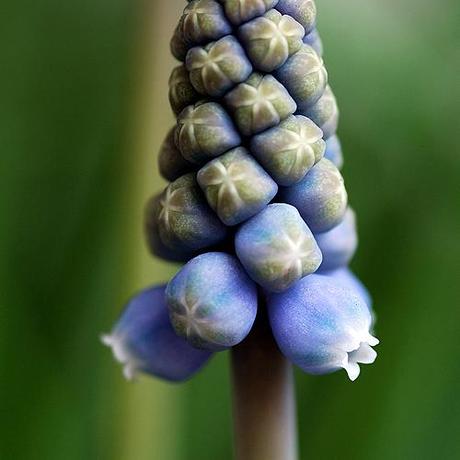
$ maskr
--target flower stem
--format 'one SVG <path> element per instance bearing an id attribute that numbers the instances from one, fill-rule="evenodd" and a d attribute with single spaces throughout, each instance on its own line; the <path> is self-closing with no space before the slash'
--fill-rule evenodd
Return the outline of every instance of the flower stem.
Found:
<path id="1" fill-rule="evenodd" d="M 237 460 L 297 460 L 297 437 L 295 395 L 292 366 L 280 352 L 273 338 L 264 306 L 259 311 L 258 317 L 252 331 L 246 340 L 232 350 L 232 369 L 235 454 Z"/>

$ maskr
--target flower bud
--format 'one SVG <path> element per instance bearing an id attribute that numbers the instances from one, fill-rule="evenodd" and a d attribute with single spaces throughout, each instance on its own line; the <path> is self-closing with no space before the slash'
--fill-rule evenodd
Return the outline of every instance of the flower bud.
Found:
<path id="1" fill-rule="evenodd" d="M 283 354 L 307 373 L 316 374 L 326 374 L 344 368 L 353 381 L 360 375 L 360 364 L 372 364 L 377 356 L 372 347 L 380 342 L 369 333 L 372 319 L 368 308 L 363 301 L 354 291 L 339 284 L 327 276 L 312 275 L 302 279 L 290 289 L 280 294 L 271 295 L 268 299 L 268 308 L 271 327 L 276 341 Z"/>
<path id="2" fill-rule="evenodd" d="M 321 271 L 333 270 L 348 265 L 355 253 L 357 248 L 358 242 L 356 227 L 356 220 L 354 211 L 350 208 L 348 208 L 341 223 L 327 232 L 316 234 L 315 238 L 323 256 L 323 261 L 320 268 Z"/>
<path id="3" fill-rule="evenodd" d="M 338 126 L 339 114 L 336 99 L 329 85 L 327 86 L 321 98 L 312 106 L 302 111 L 302 114 L 313 120 L 322 130 L 324 139 L 326 140 L 335 134 Z"/>
<path id="4" fill-rule="evenodd" d="M 300 181 L 313 166 L 322 158 L 325 148 L 325 143 L 322 139 L 322 131 L 308 118 L 301 116 L 292 116 L 283 121 L 279 125 L 253 137 L 251 141 L 251 152 L 265 169 L 279 185 L 288 186 Z"/>
<path id="5" fill-rule="evenodd" d="M 339 169 L 341 169 L 343 165 L 343 157 L 341 144 L 339 139 L 337 135 L 333 135 L 335 136 L 329 137 L 326 141 L 326 149 L 324 157 L 331 161 Z"/>
<path id="6" fill-rule="evenodd" d="M 111 348 L 115 357 L 123 366 L 123 372 L 126 378 L 132 380 L 140 371 L 170 381 L 182 381 L 188 379 L 199 370 L 208 361 L 212 354 L 203 350 L 198 350 L 189 345 L 183 338 L 177 336 L 171 325 L 165 300 L 164 285 L 145 290 L 132 299 L 128 304 L 110 335 L 102 335 L 102 342 Z"/>
<path id="7" fill-rule="evenodd" d="M 193 87 L 190 81 L 188 72 L 184 65 L 174 68 L 169 79 L 169 101 L 174 114 L 177 115 L 187 106 L 195 103 L 199 100 L 199 95 Z"/>
<path id="8" fill-rule="evenodd" d="M 176 59 L 180 61 L 184 61 L 189 47 L 185 41 L 183 33 L 183 19 L 182 17 L 175 29 L 172 37 L 170 43 L 170 49 L 172 54 Z"/>
<path id="9" fill-rule="evenodd" d="M 196 91 L 204 95 L 208 95 L 214 97 L 221 97 L 236 84 L 244 81 L 252 74 L 252 66 L 243 49 L 235 37 L 229 35 L 215 42 L 213 42 L 203 47 L 196 47 L 191 49 L 187 54 L 186 63 L 187 68 L 190 72 L 190 79 Z"/>
<path id="10" fill-rule="evenodd" d="M 285 87 L 296 102 L 299 110 L 304 114 L 303 111 L 317 102 L 323 94 L 327 84 L 328 76 L 321 57 L 317 54 L 313 48 L 305 44 L 303 44 L 299 51 L 294 54 L 289 58 L 284 66 L 275 71 L 274 75 Z"/>
<path id="11" fill-rule="evenodd" d="M 265 72 L 271 72 L 285 63 L 288 57 L 300 49 L 305 32 L 303 27 L 294 19 L 290 16 L 284 15 L 275 10 L 270 10 L 262 16 L 256 18 L 241 26 L 238 32 L 239 37 L 251 61 L 256 69 Z"/>
<path id="12" fill-rule="evenodd" d="M 248 21 L 255 17 L 262 16 L 267 11 L 278 4 L 278 0 L 224 0 L 223 2 L 227 18 L 235 25 L 239 25 Z"/>
<path id="13" fill-rule="evenodd" d="M 278 189 L 277 185 L 263 169 L 248 153 L 244 148 L 240 147 L 229 152 L 209 162 L 201 168 L 197 175 L 198 182 L 205 194 L 209 204 L 216 212 L 222 222 L 229 226 L 238 224 L 256 214 L 268 204 L 276 194 Z"/>
<path id="14" fill-rule="evenodd" d="M 279 0 L 277 6 L 277 10 L 284 14 L 292 16 L 295 20 L 299 22 L 304 28 L 306 33 L 308 33 L 314 28 L 316 21 L 316 16 L 317 12 L 315 2 L 312 0 Z"/>
<path id="15" fill-rule="evenodd" d="M 296 209 L 292 206 L 285 204 L 272 204 L 240 227 L 235 238 L 235 246 L 237 255 L 251 278 L 267 290 L 274 292 L 282 292 L 303 277 L 316 271 L 321 263 L 321 253 L 311 232 Z"/>
<path id="16" fill-rule="evenodd" d="M 233 124 L 231 118 L 221 106 L 214 102 L 210 102 L 204 103 L 200 102 L 193 106 L 189 106 L 182 111 L 177 120 L 176 143 L 182 154 L 185 159 L 192 163 L 201 164 L 214 157 L 218 156 L 231 149 L 240 145 L 241 139 Z"/>
<path id="17" fill-rule="evenodd" d="M 302 181 L 287 188 L 280 188 L 279 199 L 296 207 L 311 230 L 315 233 L 320 233 L 330 230 L 341 222 L 345 213 L 347 205 L 347 194 L 342 176 L 335 166 L 329 160 L 322 158 L 309 172 Z"/>
<path id="18" fill-rule="evenodd" d="M 148 247 L 151 254 L 162 259 L 173 262 L 185 262 L 195 255 L 196 251 L 182 247 L 181 249 L 169 247 L 161 240 L 158 222 L 158 214 L 160 195 L 157 195 L 148 201 L 145 211 L 145 220 L 144 225 L 146 238 Z"/>
<path id="19" fill-rule="evenodd" d="M 183 158 L 175 143 L 175 128 L 172 128 L 167 135 L 162 145 L 158 158 L 158 163 L 159 171 L 162 177 L 169 181 L 173 181 L 185 174 L 189 172 L 193 169 L 193 165 Z"/>
<path id="20" fill-rule="evenodd" d="M 257 292 L 255 284 L 249 279 L 237 259 L 228 254 L 215 252 L 201 255 L 193 259 L 184 266 L 169 283 L 166 290 L 167 302 L 169 308 L 171 321 L 177 334 L 184 338 L 195 347 L 216 351 L 224 350 L 241 342 L 248 334 L 254 322 L 257 311 Z"/>
<path id="21" fill-rule="evenodd" d="M 323 46 L 322 41 L 317 29 L 315 27 L 309 34 L 304 36 L 303 42 L 308 45 L 312 47 L 318 55 L 322 57 L 323 53 Z"/>
<path id="22" fill-rule="evenodd" d="M 181 22 L 183 34 L 185 42 L 193 46 L 216 40 L 232 32 L 232 28 L 227 20 L 222 6 L 217 2 L 213 0 L 193 0 L 185 7 Z"/>
<path id="23" fill-rule="evenodd" d="M 152 199 L 147 209 L 148 228 L 154 228 L 164 246 L 176 252 L 188 252 L 197 251 L 214 245 L 223 241 L 227 234 L 227 229 L 208 206 L 196 181 L 194 173 L 190 173 L 181 177 L 169 185 L 162 194 Z"/>
<path id="24" fill-rule="evenodd" d="M 297 107 L 295 102 L 287 91 L 273 76 L 255 73 L 245 82 L 240 84 L 225 97 L 226 104 L 233 115 L 236 124 L 243 135 L 248 136 L 255 134 L 277 125 L 284 119 L 295 112 Z"/>

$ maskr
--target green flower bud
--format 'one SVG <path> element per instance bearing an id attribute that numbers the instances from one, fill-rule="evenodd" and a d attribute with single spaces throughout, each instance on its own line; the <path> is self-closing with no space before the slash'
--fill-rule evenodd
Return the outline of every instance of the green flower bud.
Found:
<path id="1" fill-rule="evenodd" d="M 217 2 L 213 0 L 193 0 L 185 7 L 182 19 L 182 29 L 185 42 L 191 45 L 196 45 L 206 43 L 210 41 L 216 40 L 232 32 L 232 28 L 227 20 L 222 6 Z"/>
<path id="2" fill-rule="evenodd" d="M 216 212 L 221 220 L 227 225 L 236 225 L 256 214 L 268 204 L 276 194 L 278 189 L 275 183 L 263 169 L 244 148 L 240 147 L 231 151 L 208 163 L 198 172 L 197 179 L 206 196 L 209 204 Z"/>
<path id="3" fill-rule="evenodd" d="M 292 116 L 283 121 L 279 125 L 253 137 L 251 143 L 251 151 L 261 164 L 279 185 L 288 186 L 300 181 L 307 173 L 323 156 L 325 149 L 325 143 L 322 138 L 323 132 L 309 118 L 298 115 Z"/>
<path id="4" fill-rule="evenodd" d="M 152 199 L 148 207 L 148 213 L 146 217 L 149 223 L 149 227 L 153 228 L 164 246 L 178 252 L 193 252 L 212 246 L 224 240 L 227 234 L 226 228 L 209 207 L 196 181 L 194 172 L 183 176 L 170 184 L 161 195 Z"/>
<path id="5" fill-rule="evenodd" d="M 162 145 L 158 158 L 158 165 L 161 176 L 169 181 L 173 181 L 193 169 L 193 165 L 183 158 L 175 143 L 175 128 L 172 128 L 167 135 Z"/>
<path id="6" fill-rule="evenodd" d="M 241 139 L 233 124 L 231 118 L 219 104 L 212 102 L 202 103 L 200 102 L 183 110 L 177 119 L 176 144 L 180 150 L 184 158 L 194 164 L 201 164 L 212 158 L 220 155 L 232 148 L 240 145 Z"/>
<path id="7" fill-rule="evenodd" d="M 299 110 L 301 111 L 317 102 L 322 95 L 326 87 L 328 76 L 321 57 L 317 54 L 313 48 L 305 44 L 303 44 L 300 50 L 289 58 L 284 66 L 277 70 L 274 74 L 279 81 L 284 85 L 298 105 Z"/>
<path id="8" fill-rule="evenodd" d="M 311 107 L 303 111 L 302 114 L 310 118 L 322 129 L 324 138 L 327 139 L 335 134 L 337 129 L 339 118 L 339 112 L 336 99 L 329 85 L 327 86 L 323 96 Z"/>
<path id="9" fill-rule="evenodd" d="M 270 10 L 263 16 L 254 19 L 240 27 L 238 34 L 254 67 L 261 71 L 267 72 L 271 72 L 285 63 L 288 57 L 300 49 L 305 32 L 303 27 L 290 16 L 284 15 L 275 10 Z"/>
<path id="10" fill-rule="evenodd" d="M 234 25 L 238 25 L 248 21 L 255 17 L 262 16 L 267 11 L 273 7 L 278 3 L 278 0 L 224 0 L 223 3 L 227 17 Z"/>
<path id="11" fill-rule="evenodd" d="M 195 103 L 199 100 L 200 96 L 195 90 L 190 81 L 189 75 L 185 66 L 181 65 L 175 68 L 174 68 L 169 79 L 169 101 L 173 112 L 177 115 L 187 106 Z"/>
<path id="12" fill-rule="evenodd" d="M 190 79 L 194 87 L 199 93 L 215 97 L 222 96 L 236 84 L 244 81 L 249 77 L 252 72 L 252 66 L 239 42 L 232 36 L 227 36 L 215 42 L 211 43 L 203 47 L 197 47 L 193 48 L 188 52 L 186 60 L 187 69 L 190 71 Z"/>
<path id="13" fill-rule="evenodd" d="M 225 99 L 226 103 L 233 115 L 235 121 L 241 133 L 247 136 L 258 133 L 266 129 L 277 125 L 284 119 L 295 112 L 297 108 L 296 104 L 286 89 L 272 76 L 255 73 L 245 82 L 240 84 L 228 94 Z"/>

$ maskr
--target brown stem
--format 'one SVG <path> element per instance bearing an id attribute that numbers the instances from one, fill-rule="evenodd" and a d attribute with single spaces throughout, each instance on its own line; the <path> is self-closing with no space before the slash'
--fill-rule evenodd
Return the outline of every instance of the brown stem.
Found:
<path id="1" fill-rule="evenodd" d="M 297 438 L 295 397 L 292 366 L 283 356 L 275 343 L 264 311 L 260 307 L 258 318 L 251 333 L 245 341 L 232 350 L 233 409 L 234 415 L 235 450 L 237 460 L 297 460 Z"/>

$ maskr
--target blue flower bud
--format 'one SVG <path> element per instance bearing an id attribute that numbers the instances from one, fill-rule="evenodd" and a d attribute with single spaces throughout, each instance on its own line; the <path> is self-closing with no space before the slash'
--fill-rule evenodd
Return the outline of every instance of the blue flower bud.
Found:
<path id="1" fill-rule="evenodd" d="M 283 121 L 279 125 L 253 137 L 251 141 L 251 151 L 261 164 L 279 185 L 289 186 L 301 180 L 306 174 L 323 156 L 325 148 L 325 143 L 322 139 L 322 131 L 308 118 L 301 116 L 292 116 Z"/>
<path id="2" fill-rule="evenodd" d="M 321 271 L 332 270 L 348 265 L 355 253 L 358 243 L 355 214 L 351 208 L 348 208 L 341 223 L 327 232 L 321 233 L 315 235 L 316 241 L 323 255 L 323 261 L 320 268 Z"/>
<path id="3" fill-rule="evenodd" d="M 222 6 L 217 2 L 213 0 L 193 0 L 185 7 L 181 22 L 182 26 L 183 35 L 186 43 L 193 45 L 205 44 L 205 43 L 216 40 L 232 32 L 232 28 L 227 20 Z"/>
<path id="4" fill-rule="evenodd" d="M 282 83 L 296 102 L 299 110 L 304 114 L 303 111 L 317 102 L 323 94 L 327 84 L 328 76 L 321 57 L 317 54 L 313 48 L 305 44 L 303 44 L 299 51 L 292 55 L 283 66 L 274 72 L 275 77 Z"/>
<path id="5" fill-rule="evenodd" d="M 245 82 L 240 84 L 224 98 L 229 109 L 233 114 L 234 119 L 240 131 L 243 135 L 248 136 L 255 134 L 277 125 L 284 119 L 295 112 L 297 107 L 295 102 L 286 89 L 272 76 L 255 73 Z"/>
<path id="6" fill-rule="evenodd" d="M 322 41 L 317 29 L 315 27 L 309 34 L 304 37 L 303 42 L 313 48 L 319 56 L 323 56 L 323 46 Z"/>
<path id="7" fill-rule="evenodd" d="M 256 214 L 268 204 L 276 194 L 278 189 L 277 185 L 263 169 L 248 153 L 244 148 L 241 147 L 230 151 L 216 159 L 209 162 L 198 172 L 197 177 L 198 182 L 205 194 L 209 204 L 216 212 L 220 219 L 227 225 L 236 225 Z"/>
<path id="8" fill-rule="evenodd" d="M 184 65 L 174 68 L 169 79 L 169 101 L 174 114 L 178 115 L 183 109 L 189 105 L 196 103 L 199 99 L 199 95 L 193 87 L 190 81 L 188 72 Z"/>
<path id="9" fill-rule="evenodd" d="M 237 259 L 228 254 L 215 252 L 201 255 L 188 262 L 169 283 L 166 290 L 167 302 L 169 308 L 171 321 L 177 334 L 187 339 L 193 346 L 214 351 L 220 351 L 238 344 L 247 336 L 253 325 L 257 312 L 257 292 L 255 284 L 249 279 Z"/>
<path id="10" fill-rule="evenodd" d="M 268 299 L 268 308 L 271 327 L 276 341 L 280 349 L 285 356 L 307 373 L 316 374 L 326 374 L 344 368 L 352 381 L 360 375 L 360 364 L 372 364 L 377 357 L 373 347 L 380 342 L 370 333 L 372 319 L 368 308 L 360 297 L 353 291 L 337 283 L 327 276 L 311 275 L 294 284 L 292 288 L 280 294 L 271 295 Z"/>
<path id="11" fill-rule="evenodd" d="M 227 18 L 235 25 L 239 25 L 248 21 L 255 17 L 262 16 L 267 11 L 278 4 L 278 0 L 224 0 L 223 2 Z"/>
<path id="12" fill-rule="evenodd" d="M 190 79 L 194 87 L 199 93 L 215 97 L 221 97 L 236 84 L 244 81 L 249 77 L 252 72 L 252 66 L 243 49 L 235 37 L 230 35 L 223 38 L 216 42 L 211 43 L 203 47 L 196 47 L 191 49 L 187 54 L 186 63 L 187 68 L 190 72 Z"/>
<path id="13" fill-rule="evenodd" d="M 277 6 L 277 10 L 284 14 L 291 16 L 302 25 L 308 34 L 314 27 L 316 22 L 316 12 L 317 14 L 316 6 L 313 0 L 279 0 Z"/>
<path id="14" fill-rule="evenodd" d="M 182 154 L 185 159 L 192 163 L 201 164 L 214 157 L 218 156 L 231 149 L 240 145 L 241 139 L 233 124 L 231 118 L 219 104 L 212 102 L 198 103 L 193 106 L 189 106 L 182 111 L 177 120 L 176 143 Z"/>
<path id="15" fill-rule="evenodd" d="M 343 165 L 343 157 L 341 145 L 340 141 L 337 135 L 328 138 L 326 142 L 326 149 L 324 157 L 331 161 L 339 169 L 341 169 Z"/>
<path id="16" fill-rule="evenodd" d="M 285 63 L 288 57 L 300 49 L 305 32 L 303 27 L 294 19 L 290 16 L 284 15 L 275 10 L 270 10 L 265 14 L 250 21 L 240 27 L 238 35 L 252 63 L 256 69 L 265 72 L 271 72 Z"/>
<path id="17" fill-rule="evenodd" d="M 347 194 L 342 176 L 335 166 L 329 160 L 322 158 L 309 172 L 303 180 L 290 187 L 284 188 L 280 188 L 279 195 L 279 199 L 296 207 L 311 230 L 315 233 L 320 233 L 330 230 L 341 222 L 345 213 L 347 205 Z"/>
<path id="18" fill-rule="evenodd" d="M 235 238 L 235 246 L 237 255 L 251 278 L 267 290 L 274 292 L 282 292 L 303 277 L 316 271 L 321 263 L 321 253 L 311 232 L 295 208 L 286 204 L 272 204 L 240 227 Z"/>
<path id="19" fill-rule="evenodd" d="M 147 219 L 149 223 L 149 228 L 154 228 L 164 246 L 176 252 L 183 253 L 198 251 L 222 242 L 227 234 L 227 229 L 209 207 L 196 181 L 194 173 L 190 173 L 181 177 L 169 185 L 161 195 L 152 199 L 147 209 Z"/>
<path id="20" fill-rule="evenodd" d="M 165 300 L 165 287 L 161 286 L 144 290 L 130 301 L 121 316 L 110 335 L 102 335 L 102 342 L 112 348 L 114 356 L 123 366 L 123 373 L 127 379 L 133 379 L 140 371 L 170 381 L 182 381 L 188 379 L 199 370 L 208 361 L 212 354 L 206 351 L 193 348 L 182 338 L 177 336 L 171 325 Z"/>
<path id="21" fill-rule="evenodd" d="M 169 181 L 173 181 L 185 174 L 189 172 L 193 169 L 193 165 L 183 158 L 175 143 L 175 128 L 172 128 L 167 135 L 162 145 L 158 158 L 158 165 L 161 176 Z"/>
<path id="22" fill-rule="evenodd" d="M 326 140 L 335 134 L 337 129 L 339 117 L 339 111 L 337 105 L 336 99 L 329 85 L 327 86 L 321 98 L 312 106 L 302 111 L 302 114 L 313 120 L 322 130 L 324 139 Z"/>

